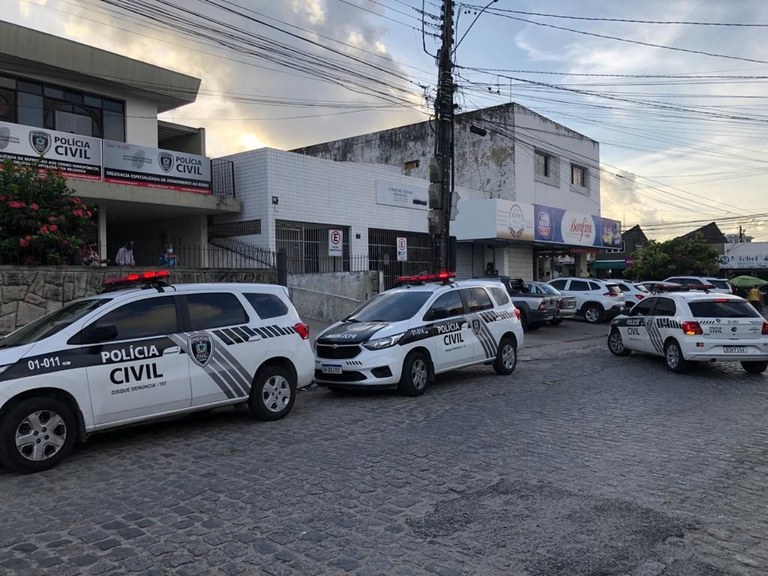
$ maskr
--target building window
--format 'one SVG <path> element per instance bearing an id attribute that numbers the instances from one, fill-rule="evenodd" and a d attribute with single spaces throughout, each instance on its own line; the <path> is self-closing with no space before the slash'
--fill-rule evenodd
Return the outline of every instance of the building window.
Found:
<path id="1" fill-rule="evenodd" d="M 535 181 L 558 187 L 560 186 L 559 177 L 559 158 L 542 150 L 535 150 L 534 159 L 534 177 Z"/>
<path id="2" fill-rule="evenodd" d="M 23 125 L 125 142 L 125 102 L 115 100 L 43 83 L 19 79 L 8 76 L 0 76 L 0 120 L 15 122 Z M 10 106 L 11 110 L 2 110 Z"/>
<path id="3" fill-rule="evenodd" d="M 582 187 L 587 187 L 587 168 L 573 164 L 571 166 L 571 184 L 575 186 Z"/>

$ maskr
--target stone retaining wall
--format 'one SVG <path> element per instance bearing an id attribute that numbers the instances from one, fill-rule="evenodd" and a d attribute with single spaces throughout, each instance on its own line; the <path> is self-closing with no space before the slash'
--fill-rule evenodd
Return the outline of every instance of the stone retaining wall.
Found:
<path id="1" fill-rule="evenodd" d="M 0 266 L 0 334 L 6 334 L 48 312 L 58 309 L 65 303 L 78 298 L 98 293 L 104 279 L 128 274 L 133 270 L 121 268 L 35 267 L 20 267 Z M 277 283 L 277 271 L 268 269 L 204 270 L 174 269 L 171 278 L 174 283 L 237 282 Z"/>

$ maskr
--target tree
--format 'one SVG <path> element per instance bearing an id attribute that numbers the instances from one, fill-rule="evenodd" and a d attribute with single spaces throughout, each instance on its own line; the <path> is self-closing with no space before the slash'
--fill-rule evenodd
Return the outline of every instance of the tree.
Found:
<path id="1" fill-rule="evenodd" d="M 66 179 L 55 172 L 41 170 L 36 166 L 21 166 L 6 158 L 0 171 L 0 262 L 36 265 L 71 263 L 79 263 L 85 244 L 85 239 L 94 226 L 93 219 L 94 209 L 81 201 L 66 184 Z"/>
<path id="2" fill-rule="evenodd" d="M 638 250 L 632 255 L 633 267 L 625 271 L 625 275 L 637 278 L 652 280 L 658 280 L 677 275 L 695 275 L 710 276 L 718 274 L 719 268 L 717 261 L 719 254 L 713 247 L 705 242 L 702 234 L 699 233 L 689 237 L 681 237 L 663 242 L 651 241 L 644 247 Z"/>

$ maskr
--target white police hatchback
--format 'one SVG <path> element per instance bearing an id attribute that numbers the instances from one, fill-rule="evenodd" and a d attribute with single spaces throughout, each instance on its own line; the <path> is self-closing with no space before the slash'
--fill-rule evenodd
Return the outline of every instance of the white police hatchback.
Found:
<path id="1" fill-rule="evenodd" d="M 643 299 L 628 311 L 612 320 L 608 338 L 608 348 L 614 355 L 623 356 L 635 351 L 663 356 L 668 369 L 674 372 L 682 372 L 694 361 L 706 362 L 712 361 L 739 362 L 748 373 L 763 373 L 768 367 L 768 322 L 744 299 L 734 295 L 696 291 L 680 291 L 652 295 Z"/>
<path id="2" fill-rule="evenodd" d="M 373 297 L 344 319 L 330 326 L 319 335 L 316 342 L 315 382 L 332 390 L 357 387 L 374 388 L 396 388 L 404 394 L 414 396 L 422 394 L 435 375 L 450 370 L 475 364 L 492 364 L 497 374 L 508 375 L 514 371 L 517 361 L 517 352 L 523 345 L 524 337 L 519 315 L 502 284 L 497 281 L 485 280 L 453 281 L 453 273 L 442 273 L 438 275 L 422 275 L 399 278 L 402 286 L 385 291 Z"/>
<path id="3" fill-rule="evenodd" d="M 84 441 L 92 432 L 227 405 L 246 404 L 256 418 L 272 421 L 286 416 L 293 406 L 297 388 L 312 383 L 314 364 L 307 325 L 301 322 L 283 286 L 259 284 L 165 284 L 168 271 L 151 271 L 105 282 L 105 293 L 76 300 L 0 339 L 0 464 L 14 471 L 34 472 L 53 467 L 69 453 L 76 441 Z"/>

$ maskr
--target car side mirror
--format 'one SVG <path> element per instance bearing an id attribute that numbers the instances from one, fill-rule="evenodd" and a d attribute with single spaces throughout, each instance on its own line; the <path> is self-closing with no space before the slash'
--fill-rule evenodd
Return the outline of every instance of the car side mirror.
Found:
<path id="1" fill-rule="evenodd" d="M 116 325 L 96 325 L 86 331 L 85 338 L 89 343 L 96 343 L 114 340 L 118 335 L 118 331 Z"/>

